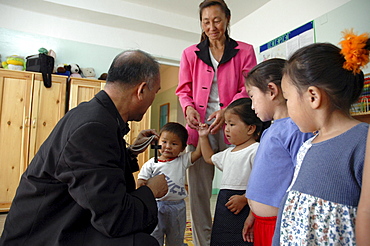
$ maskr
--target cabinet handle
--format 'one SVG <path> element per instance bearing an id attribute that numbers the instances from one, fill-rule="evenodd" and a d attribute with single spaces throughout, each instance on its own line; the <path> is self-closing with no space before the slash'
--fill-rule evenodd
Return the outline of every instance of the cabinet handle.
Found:
<path id="1" fill-rule="evenodd" d="M 29 127 L 29 117 L 26 117 L 24 123 L 25 127 Z"/>
<path id="2" fill-rule="evenodd" d="M 36 128 L 36 119 L 35 117 L 32 121 L 32 127 L 35 128 Z"/>

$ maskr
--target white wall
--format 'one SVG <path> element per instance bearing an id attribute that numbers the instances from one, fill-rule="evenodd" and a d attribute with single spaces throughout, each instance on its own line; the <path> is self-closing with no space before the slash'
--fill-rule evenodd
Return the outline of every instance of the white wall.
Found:
<path id="1" fill-rule="evenodd" d="M 183 48 L 188 46 L 198 41 L 199 36 L 194 34 L 194 40 L 183 40 L 180 36 L 176 38 L 172 38 L 166 35 L 147 33 L 132 30 L 99 25 L 80 21 L 72 19 L 67 19 L 50 15 L 25 10 L 0 3 L 0 14 L 1 18 L 0 27 L 37 35 L 42 35 L 54 38 L 113 48 L 121 50 L 130 49 L 141 49 L 153 55 L 164 63 L 169 63 L 173 62 L 177 64 Z M 0 53 L 3 58 L 9 55 L 16 55 L 14 54 L 9 54 L 4 47 L 11 45 L 5 40 L 0 40 Z M 36 49 L 30 50 L 25 54 L 15 54 L 26 56 L 37 52 L 38 48 L 43 47 L 41 43 Z M 48 46 L 47 49 L 54 49 L 57 54 L 64 52 L 63 50 L 55 50 L 57 48 Z M 19 49 L 24 50 L 29 43 L 27 39 L 24 39 L 24 47 Z M 78 63 L 78 61 L 58 61 L 62 63 Z M 78 53 L 79 49 L 73 52 Z M 69 48 L 73 51 L 73 46 Z"/>
<path id="2" fill-rule="evenodd" d="M 329 42 L 338 45 L 342 37 L 342 31 L 353 28 L 359 34 L 366 32 L 370 32 L 370 0 L 276 0 L 272 0 L 261 8 L 242 20 L 232 26 L 232 36 L 236 39 L 245 41 L 253 45 L 257 54 L 260 46 L 292 30 L 305 24 L 310 21 L 314 20 L 315 36 L 317 42 Z M 370 73 L 370 68 L 368 67 L 363 69 L 364 73 Z"/>
<path id="3" fill-rule="evenodd" d="M 232 26 L 232 36 L 236 39 L 245 41 L 253 45 L 256 49 L 260 46 L 306 23 L 350 1 L 351 0 L 271 0 L 258 10 Z"/>
<path id="4" fill-rule="evenodd" d="M 321 16 L 315 20 L 315 26 L 316 42 L 328 42 L 332 43 L 336 45 L 341 41 L 343 36 L 342 31 L 353 28 L 357 34 L 366 33 L 370 33 L 370 0 L 352 0 L 347 3 L 333 10 L 328 13 Z M 368 63 L 368 67 L 363 69 L 363 73 L 370 73 L 370 68 Z"/>
<path id="5" fill-rule="evenodd" d="M 76 15 L 71 14 L 71 20 L 47 14 L 42 14 L 2 4 L 0 0 L 0 15 L 4 21 L 0 22 L 0 27 L 12 30 L 33 34 L 24 38 L 20 32 L 17 38 L 23 42 L 21 46 L 17 47 L 5 39 L 0 39 L 0 53 L 3 59 L 9 55 L 21 55 L 25 56 L 37 53 L 38 48 L 43 47 L 56 50 L 59 63 L 82 63 L 82 67 L 95 67 L 99 72 L 109 66 L 114 54 L 126 49 L 142 49 L 152 54 L 165 64 L 178 64 L 182 50 L 188 46 L 199 41 L 199 35 L 195 34 L 199 27 L 199 22 L 186 19 L 181 19 L 188 27 L 188 31 L 194 33 L 188 37 L 171 37 L 167 35 L 148 33 L 115 27 L 98 25 L 77 20 Z M 369 18 L 370 0 L 271 0 L 256 11 L 235 24 L 231 28 L 231 36 L 235 39 L 244 41 L 253 45 L 257 52 L 259 46 L 310 21 L 315 20 L 315 27 L 318 41 L 337 42 L 341 30 L 350 26 L 352 22 L 360 22 L 367 27 L 357 28 L 358 24 L 353 26 L 361 32 L 370 30 L 364 18 Z M 104 48 L 108 49 L 109 59 L 100 62 L 93 56 L 95 49 L 99 54 L 104 53 Z M 79 42 L 76 49 L 72 46 L 67 51 L 62 42 L 56 42 L 55 39 Z M 150 9 L 141 18 L 153 18 L 162 23 L 168 22 L 168 15 L 163 15 L 163 20 L 159 20 L 161 16 L 150 16 Z M 81 44 L 91 44 L 94 49 L 87 55 L 80 52 Z M 343 9 L 337 14 L 331 14 L 337 9 Z M 326 23 L 322 25 L 317 23 L 327 19 Z M 87 63 L 93 61 L 93 66 Z M 18 50 L 24 53 L 17 53 Z M 38 41 L 37 36 L 41 37 Z"/>

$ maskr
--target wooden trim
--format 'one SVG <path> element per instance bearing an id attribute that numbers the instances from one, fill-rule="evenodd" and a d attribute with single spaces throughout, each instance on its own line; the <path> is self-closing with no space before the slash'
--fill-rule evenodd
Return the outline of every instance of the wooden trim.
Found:
<path id="1" fill-rule="evenodd" d="M 8 212 L 10 209 L 11 203 L 10 202 L 8 203 L 0 203 L 0 212 Z"/>

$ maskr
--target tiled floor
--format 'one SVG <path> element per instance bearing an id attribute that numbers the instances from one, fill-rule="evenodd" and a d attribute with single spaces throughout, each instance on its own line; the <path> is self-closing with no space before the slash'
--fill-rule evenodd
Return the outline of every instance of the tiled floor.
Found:
<path id="1" fill-rule="evenodd" d="M 214 213 L 214 212 L 216 204 L 217 199 L 217 195 L 212 195 L 211 200 L 211 213 L 213 217 Z M 187 221 L 190 221 L 190 210 L 189 199 L 188 197 L 184 200 L 186 201 L 187 217 Z"/>
<path id="2" fill-rule="evenodd" d="M 191 222 L 190 213 L 189 197 L 184 200 L 186 201 L 187 215 L 187 225 L 185 233 L 185 242 L 188 246 L 192 246 L 194 245 L 192 242 L 192 237 L 190 223 L 188 222 Z M 212 195 L 211 200 L 211 213 L 213 217 L 214 213 L 214 212 L 216 204 L 217 199 L 217 195 Z"/>
<path id="3" fill-rule="evenodd" d="M 7 213 L 0 213 L 0 236 L 2 233 L 4 224 Z M 212 215 L 214 214 L 215 204 L 216 206 L 217 195 L 212 195 L 211 202 L 211 207 Z M 189 201 L 187 197 L 185 200 L 186 201 L 187 209 L 187 221 L 190 221 L 190 205 L 188 203 Z M 189 245 L 190 246 L 190 242 Z"/>

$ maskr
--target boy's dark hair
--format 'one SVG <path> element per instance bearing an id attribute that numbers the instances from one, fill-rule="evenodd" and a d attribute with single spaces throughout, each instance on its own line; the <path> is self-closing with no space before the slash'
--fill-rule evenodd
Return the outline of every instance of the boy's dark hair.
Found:
<path id="1" fill-rule="evenodd" d="M 345 61 L 344 55 L 340 54 L 341 49 L 331 43 L 316 43 L 303 47 L 295 52 L 288 61 L 286 68 L 284 69 L 284 73 L 289 77 L 291 82 L 297 89 L 299 93 L 301 93 L 310 86 L 315 86 L 324 90 L 329 97 L 332 105 L 332 110 L 338 109 L 347 114 L 349 114 L 349 110 L 352 104 L 357 101 L 362 91 L 364 84 L 364 75 L 362 71 L 358 74 L 353 74 L 353 72 L 342 68 Z"/>
<path id="2" fill-rule="evenodd" d="M 256 130 L 253 134 L 257 142 L 258 140 L 259 142 L 260 137 L 265 129 L 269 127 L 271 122 L 270 121 L 264 122 L 261 121 L 257 116 L 252 108 L 252 102 L 250 98 L 241 98 L 234 101 L 227 107 L 226 111 L 230 112 L 230 113 L 238 115 L 243 122 L 248 125 L 254 125 L 256 126 Z"/>
<path id="3" fill-rule="evenodd" d="M 184 149 L 187 145 L 188 133 L 185 127 L 179 123 L 175 122 L 167 122 L 161 129 L 159 135 L 160 135 L 165 131 L 175 134 L 179 137 Z"/>
<path id="4" fill-rule="evenodd" d="M 275 84 L 281 89 L 281 83 L 283 72 L 285 66 L 287 61 L 283 59 L 279 58 L 273 58 L 268 60 L 267 60 L 260 63 L 250 70 L 246 76 L 245 85 L 248 86 L 255 86 L 264 93 L 266 93 L 268 88 L 267 85 L 271 82 Z"/>

